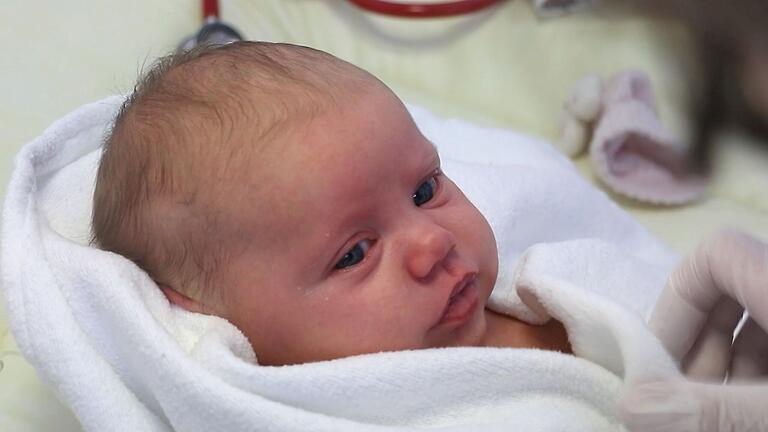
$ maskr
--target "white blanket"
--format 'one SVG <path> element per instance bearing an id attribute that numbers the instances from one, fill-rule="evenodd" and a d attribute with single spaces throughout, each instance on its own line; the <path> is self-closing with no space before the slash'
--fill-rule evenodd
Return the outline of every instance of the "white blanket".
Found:
<path id="1" fill-rule="evenodd" d="M 297 366 L 261 367 L 243 334 L 223 319 L 189 313 L 170 305 L 147 275 L 125 258 L 88 246 L 91 195 L 101 139 L 122 98 L 115 97 L 82 107 L 53 125 L 18 154 L 3 213 L 2 270 L 10 324 L 23 354 L 77 416 L 86 430 L 99 431 L 346 431 L 412 430 L 430 427 L 444 430 L 609 431 L 622 430 L 613 405 L 625 382 L 677 375 L 674 365 L 640 319 L 648 313 L 676 257 L 581 177 L 567 161 L 545 144 L 511 132 L 481 128 L 458 121 L 444 121 L 413 107 L 416 121 L 441 150 L 445 170 L 489 218 L 498 240 L 502 269 L 490 303 L 493 308 L 535 323 L 554 317 L 565 323 L 576 356 L 530 349 L 454 348 L 372 354 Z"/>

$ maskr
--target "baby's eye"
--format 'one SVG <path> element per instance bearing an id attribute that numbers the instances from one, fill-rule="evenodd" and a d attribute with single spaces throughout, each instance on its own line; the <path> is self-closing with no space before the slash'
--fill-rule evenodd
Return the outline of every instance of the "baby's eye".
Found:
<path id="1" fill-rule="evenodd" d="M 353 246 L 335 265 L 335 269 L 339 270 L 356 265 L 364 259 L 365 255 L 370 248 L 372 243 L 372 240 L 362 240 Z"/>
<path id="2" fill-rule="evenodd" d="M 435 193 L 437 189 L 437 183 L 436 176 L 432 176 L 421 184 L 416 191 L 412 196 L 412 198 L 416 206 L 420 206 L 428 202 L 433 198 Z"/>

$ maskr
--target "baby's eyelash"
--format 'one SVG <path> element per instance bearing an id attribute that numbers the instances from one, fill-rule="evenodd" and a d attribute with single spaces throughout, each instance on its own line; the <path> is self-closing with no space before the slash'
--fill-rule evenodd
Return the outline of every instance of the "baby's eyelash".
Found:
<path id="1" fill-rule="evenodd" d="M 348 250 L 345 254 L 334 266 L 334 270 L 343 270 L 355 266 L 365 260 L 368 252 L 373 245 L 374 241 L 370 239 L 364 239 L 354 244 L 352 248 Z"/>
<path id="2" fill-rule="evenodd" d="M 425 179 L 420 183 L 411 197 L 415 205 L 419 207 L 431 201 L 439 191 L 440 185 L 439 177 L 442 173 L 438 167 L 427 179 Z"/>

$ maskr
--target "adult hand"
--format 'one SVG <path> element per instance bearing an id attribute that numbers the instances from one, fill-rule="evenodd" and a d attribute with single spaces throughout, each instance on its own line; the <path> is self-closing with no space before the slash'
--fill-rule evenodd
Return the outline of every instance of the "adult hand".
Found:
<path id="1" fill-rule="evenodd" d="M 667 431 L 681 432 L 748 431 L 768 431 L 768 371 L 768 245 L 743 233 L 727 230 L 718 233 L 703 243 L 681 263 L 672 275 L 653 312 L 649 324 L 671 355 L 680 361 L 683 370 L 689 378 L 700 382 L 682 380 L 645 383 L 629 388 L 620 401 L 620 412 L 627 427 L 634 432 Z M 749 317 L 734 341 L 733 334 L 746 308 Z"/>

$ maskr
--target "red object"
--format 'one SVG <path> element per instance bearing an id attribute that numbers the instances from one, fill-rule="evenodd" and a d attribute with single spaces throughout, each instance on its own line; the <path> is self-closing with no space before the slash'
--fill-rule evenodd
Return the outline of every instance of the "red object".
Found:
<path id="1" fill-rule="evenodd" d="M 348 0 L 352 3 L 361 8 L 369 11 L 387 15 L 414 18 L 428 18 L 452 16 L 471 13 L 495 4 L 502 0 L 465 0 L 436 3 L 407 3 L 379 0 Z"/>
<path id="2" fill-rule="evenodd" d="M 218 19 L 219 17 L 219 7 L 218 0 L 203 0 L 203 17 L 204 21 L 211 17 Z"/>

